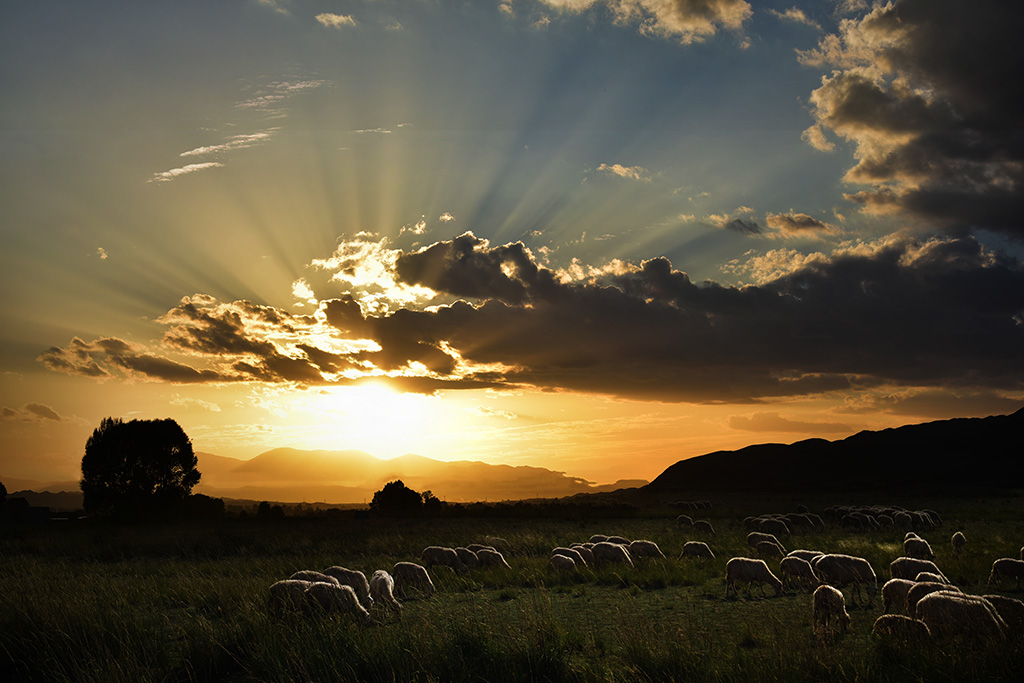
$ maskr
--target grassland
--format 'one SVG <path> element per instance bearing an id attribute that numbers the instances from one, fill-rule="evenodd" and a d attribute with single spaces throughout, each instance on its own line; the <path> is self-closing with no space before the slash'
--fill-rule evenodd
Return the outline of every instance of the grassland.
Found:
<path id="1" fill-rule="evenodd" d="M 621 521 L 481 519 L 352 522 L 290 519 L 275 523 L 233 520 L 208 525 L 119 527 L 96 524 L 0 526 L 0 667 L 19 681 L 629 681 L 906 680 L 943 681 L 1017 680 L 1024 654 L 1021 643 L 896 646 L 869 635 L 881 607 L 851 609 L 852 626 L 845 638 L 817 639 L 812 630 L 809 592 L 790 591 L 780 597 L 725 598 L 724 565 L 728 557 L 745 553 L 744 515 L 792 510 L 792 501 L 748 498 L 718 501 L 707 515 L 719 534 L 709 541 L 719 558 L 702 566 L 676 559 L 688 535 L 677 530 L 667 510 Z M 340 564 L 367 572 L 417 558 L 425 544 L 464 545 L 491 536 L 508 540 L 510 569 L 477 570 L 461 577 L 440 568 L 432 572 L 439 593 L 407 600 L 400 620 L 374 608 L 375 625 L 363 628 L 347 617 L 272 616 L 267 609 L 267 586 L 295 571 Z M 1024 498 L 890 500 L 908 507 L 931 507 L 944 515 L 944 527 L 923 535 L 931 541 L 943 571 L 966 592 L 985 593 L 989 567 L 995 557 L 1017 557 L 1024 540 Z M 669 559 L 648 561 L 633 569 L 598 568 L 573 576 L 557 574 L 547 565 L 551 548 L 586 539 L 595 532 L 656 540 Z M 793 535 L 786 545 L 861 555 L 870 560 L 883 583 L 890 561 L 901 554 L 902 531 L 849 532 L 832 523 L 826 531 Z M 947 539 L 959 527 L 970 541 L 964 558 L 953 558 Z M 1024 595 L 1011 584 L 998 591 L 1021 599 Z"/>

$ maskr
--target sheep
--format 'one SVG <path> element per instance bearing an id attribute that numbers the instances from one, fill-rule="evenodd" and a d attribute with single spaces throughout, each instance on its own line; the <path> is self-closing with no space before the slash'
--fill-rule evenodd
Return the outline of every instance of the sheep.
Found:
<path id="1" fill-rule="evenodd" d="M 731 590 L 738 594 L 735 583 L 747 583 L 747 596 L 749 597 L 753 583 L 758 584 L 764 596 L 764 583 L 768 583 L 774 590 L 776 595 L 780 595 L 782 590 L 782 583 L 769 569 L 764 560 L 739 557 L 734 557 L 727 562 L 726 573 L 726 598 Z"/>
<path id="2" fill-rule="evenodd" d="M 703 520 L 695 520 L 693 524 L 693 530 L 702 532 L 706 533 L 711 536 L 715 536 L 716 534 L 714 529 L 710 522 L 702 519 Z"/>
<path id="3" fill-rule="evenodd" d="M 1020 581 L 1024 574 L 1024 560 L 1020 560 L 1009 558 L 999 558 L 994 561 L 988 581 L 988 586 L 994 583 L 1001 583 L 1004 577 L 1013 578 L 1016 580 L 1016 587 L 1020 589 Z"/>
<path id="4" fill-rule="evenodd" d="M 693 527 L 693 520 L 690 516 L 686 515 L 680 515 L 676 517 L 676 523 L 678 528 L 689 527 Z"/>
<path id="5" fill-rule="evenodd" d="M 594 544 L 608 541 L 608 536 L 600 534 L 595 534 L 590 537 L 589 541 Z"/>
<path id="6" fill-rule="evenodd" d="M 553 568 L 559 571 L 577 571 L 578 569 L 577 563 L 573 559 L 573 558 L 567 555 L 556 554 L 551 556 L 549 561 Z"/>
<path id="7" fill-rule="evenodd" d="M 948 583 L 948 580 L 933 562 L 915 558 L 901 557 L 894 560 L 890 563 L 890 573 L 892 578 L 912 579 L 922 572 L 929 572 L 939 575 L 942 579 Z"/>
<path id="8" fill-rule="evenodd" d="M 759 531 L 777 536 L 782 535 L 787 536 L 791 534 L 790 528 L 783 519 L 771 518 L 763 519 L 758 523 L 757 528 Z"/>
<path id="9" fill-rule="evenodd" d="M 627 548 L 631 556 L 635 558 L 644 557 L 660 558 L 664 560 L 665 556 L 656 543 L 648 540 L 634 540 L 628 544 Z"/>
<path id="10" fill-rule="evenodd" d="M 288 579 L 275 582 L 269 589 L 269 608 L 271 612 L 277 614 L 286 609 L 299 610 L 305 606 L 305 591 L 313 583 L 305 580 Z"/>
<path id="11" fill-rule="evenodd" d="M 769 541 L 761 541 L 757 543 L 755 550 L 758 556 L 774 558 L 780 558 L 784 557 L 784 550 L 776 543 Z"/>
<path id="12" fill-rule="evenodd" d="M 810 563 L 806 560 L 799 557 L 791 556 L 783 557 L 780 563 L 780 571 L 784 585 L 789 585 L 791 581 L 804 585 L 808 584 L 814 586 L 820 584 L 820 579 L 815 573 Z"/>
<path id="13" fill-rule="evenodd" d="M 369 584 L 365 576 L 361 571 L 348 569 L 340 566 L 332 566 L 324 569 L 323 574 L 330 576 L 336 579 L 340 585 L 348 585 L 352 587 L 360 601 L 368 611 L 371 607 L 374 599 L 370 596 L 370 589 Z"/>
<path id="14" fill-rule="evenodd" d="M 434 546 L 428 546 L 423 551 L 420 558 L 426 567 L 431 567 L 435 565 L 441 565 L 446 566 L 458 573 L 465 573 L 468 571 L 466 566 L 459 558 L 454 549 L 448 547 Z M 479 560 L 481 550 L 477 552 Z"/>
<path id="15" fill-rule="evenodd" d="M 435 588 L 425 567 L 411 562 L 397 562 L 392 569 L 392 575 L 396 585 L 396 593 L 403 598 L 407 597 L 406 587 L 416 587 L 426 592 L 428 597 L 434 594 Z"/>
<path id="16" fill-rule="evenodd" d="M 631 541 L 622 536 L 616 535 L 607 537 L 607 542 L 613 543 L 625 546 L 629 546 Z"/>
<path id="17" fill-rule="evenodd" d="M 299 580 L 311 582 L 333 583 L 340 586 L 340 582 L 336 578 L 317 571 L 307 570 L 301 570 L 292 574 L 289 578 L 293 580 Z"/>
<path id="18" fill-rule="evenodd" d="M 959 588 L 944 583 L 934 582 L 920 582 L 915 584 L 907 591 L 906 601 L 908 614 L 912 616 L 916 616 L 916 608 L 921 599 L 932 593 L 941 591 L 962 592 Z"/>
<path id="19" fill-rule="evenodd" d="M 938 583 L 949 584 L 949 581 L 945 579 L 945 577 L 939 575 L 931 572 L 919 572 L 914 578 L 914 582 L 934 582 Z"/>
<path id="20" fill-rule="evenodd" d="M 580 566 L 585 566 L 588 564 L 584 556 L 578 550 L 574 548 L 557 547 L 552 550 L 552 555 L 563 555 L 573 560 L 575 565 Z"/>
<path id="21" fill-rule="evenodd" d="M 683 546 L 680 558 L 686 557 L 697 558 L 701 565 L 707 559 L 714 559 L 715 556 L 707 544 L 699 541 L 688 541 Z"/>
<path id="22" fill-rule="evenodd" d="M 872 606 L 874 597 L 877 591 L 877 581 L 875 573 L 869 562 L 863 558 L 840 554 L 828 554 L 815 559 L 812 565 L 820 577 L 822 582 L 840 588 L 848 584 L 853 584 L 853 591 L 852 595 L 855 605 L 860 592 L 861 584 L 866 588 L 868 606 Z"/>
<path id="23" fill-rule="evenodd" d="M 373 623 L 370 614 L 360 603 L 354 590 L 348 585 L 343 586 L 338 584 L 315 582 L 308 587 L 305 592 L 306 601 L 309 606 L 320 609 L 329 614 L 336 614 L 346 612 L 351 614 L 364 624 Z"/>
<path id="24" fill-rule="evenodd" d="M 797 549 L 788 553 L 787 556 L 792 557 L 796 557 L 811 562 L 818 557 L 823 556 L 825 553 L 815 550 Z"/>
<path id="25" fill-rule="evenodd" d="M 912 538 L 904 540 L 904 555 L 908 557 L 927 560 L 933 560 L 935 556 L 928 542 L 921 538 Z"/>
<path id="26" fill-rule="evenodd" d="M 626 564 L 632 567 L 633 565 L 632 557 L 625 546 L 608 542 L 600 542 L 595 544 L 592 550 L 595 558 L 595 562 L 600 564 L 609 563 L 617 563 Z"/>
<path id="27" fill-rule="evenodd" d="M 782 551 L 783 555 L 786 553 L 785 548 L 774 534 L 754 531 L 747 534 L 747 545 L 755 550 L 760 542 L 770 542 L 776 545 Z"/>
<path id="28" fill-rule="evenodd" d="M 883 614 L 876 619 L 872 627 L 872 634 L 878 636 L 897 641 L 908 643 L 921 643 L 930 639 L 931 635 L 929 628 L 924 622 L 904 615 L 892 614 Z"/>
<path id="29" fill-rule="evenodd" d="M 485 548 L 477 552 L 478 564 L 479 568 L 490 567 L 497 567 L 510 568 L 504 557 L 499 551 Z"/>
<path id="30" fill-rule="evenodd" d="M 954 555 L 961 555 L 967 542 L 965 535 L 960 531 L 956 531 L 951 537 L 951 543 Z"/>
<path id="31" fill-rule="evenodd" d="M 497 549 L 493 546 L 475 543 L 467 545 L 465 548 L 474 553 L 478 553 L 481 549 L 495 550 Z"/>
<path id="32" fill-rule="evenodd" d="M 890 607 L 896 605 L 897 609 L 906 610 L 907 604 L 907 594 L 911 587 L 917 584 L 914 580 L 898 579 L 891 579 L 882 585 L 883 609 L 883 613 L 887 613 Z"/>
<path id="33" fill-rule="evenodd" d="M 908 540 L 915 539 L 920 539 L 920 538 L 915 532 L 911 531 L 910 531 L 905 534 L 904 539 L 904 543 Z"/>
<path id="34" fill-rule="evenodd" d="M 468 569 L 474 569 L 479 565 L 477 553 L 465 547 L 456 547 L 454 549 L 459 558 Z"/>
<path id="35" fill-rule="evenodd" d="M 594 556 L 591 549 L 585 545 L 573 544 L 570 549 L 574 550 L 581 556 L 585 563 L 589 565 L 594 563 Z"/>
<path id="36" fill-rule="evenodd" d="M 902 511 L 896 513 L 893 517 L 894 523 L 897 528 L 905 530 L 910 530 L 913 526 L 913 518 L 906 512 Z"/>
<path id="37" fill-rule="evenodd" d="M 949 591 L 940 591 L 924 596 L 917 605 L 917 617 L 927 625 L 934 639 L 947 642 L 958 636 L 983 642 L 1000 641 L 1005 640 L 1007 628 L 1005 621 L 1001 618 L 991 603 L 978 596 L 965 595 Z"/>
<path id="38" fill-rule="evenodd" d="M 1008 629 L 1008 635 L 1024 636 L 1024 605 L 1024 601 L 1006 596 L 998 595 L 983 595 L 982 597 L 988 601 L 1007 625 Z"/>
<path id="39" fill-rule="evenodd" d="M 395 582 L 391 575 L 386 570 L 376 570 L 371 577 L 369 581 L 369 586 L 371 595 L 374 600 L 388 609 L 401 613 L 402 606 L 394 596 Z"/>
<path id="40" fill-rule="evenodd" d="M 841 633 L 845 633 L 850 621 L 850 617 L 845 607 L 845 600 L 843 594 L 837 589 L 828 585 L 821 585 L 814 591 L 812 599 L 812 606 L 814 629 L 819 635 L 823 635 L 827 632 L 835 633 L 834 623 L 838 622 Z"/>

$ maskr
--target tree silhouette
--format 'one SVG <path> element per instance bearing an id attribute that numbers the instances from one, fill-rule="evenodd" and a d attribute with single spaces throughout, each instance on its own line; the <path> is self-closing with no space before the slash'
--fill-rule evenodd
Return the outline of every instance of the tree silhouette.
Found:
<path id="1" fill-rule="evenodd" d="M 83 506 L 87 512 L 127 519 L 171 516 L 177 513 L 201 477 L 191 442 L 180 426 L 173 419 L 124 421 L 108 417 L 103 420 L 87 441 L 82 462 L 82 478 L 80 485 L 84 495 Z"/>
<path id="2" fill-rule="evenodd" d="M 415 514 L 422 510 L 423 500 L 420 493 L 408 487 L 400 480 L 395 480 L 384 485 L 382 489 L 375 492 L 370 504 L 371 510 L 383 515 L 404 516 Z"/>

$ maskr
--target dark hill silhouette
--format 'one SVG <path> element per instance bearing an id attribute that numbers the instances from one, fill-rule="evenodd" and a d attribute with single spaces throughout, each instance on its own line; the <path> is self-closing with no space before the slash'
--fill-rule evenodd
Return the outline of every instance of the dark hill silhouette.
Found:
<path id="1" fill-rule="evenodd" d="M 677 462 L 640 490 L 650 493 L 665 493 L 677 491 L 770 492 L 799 492 L 861 490 L 883 490 L 952 492 L 968 489 L 1024 489 L 1024 412 L 1023 408 L 1010 415 L 944 420 L 876 431 L 863 431 L 842 440 L 809 439 L 791 444 L 759 444 L 732 451 L 719 451 Z"/>

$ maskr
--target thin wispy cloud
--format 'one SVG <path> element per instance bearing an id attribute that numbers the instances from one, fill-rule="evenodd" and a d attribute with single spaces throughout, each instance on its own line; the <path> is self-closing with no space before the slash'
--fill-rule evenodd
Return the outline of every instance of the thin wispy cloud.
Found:
<path id="1" fill-rule="evenodd" d="M 322 25 L 329 28 L 334 28 L 353 27 L 357 25 L 356 21 L 352 16 L 332 13 L 320 13 L 315 16 L 316 21 Z"/>
<path id="2" fill-rule="evenodd" d="M 782 20 L 802 24 L 821 30 L 821 25 L 810 17 L 801 9 L 794 7 L 782 11 L 771 9 L 767 10 L 770 14 Z"/>
<path id="3" fill-rule="evenodd" d="M 274 131 L 267 131 L 258 133 L 234 135 L 228 138 L 226 142 L 218 144 L 199 147 L 183 152 L 179 156 L 185 157 L 196 156 L 204 156 L 214 154 L 219 154 L 235 150 L 248 148 L 267 141 L 272 137 Z"/>
<path id="4" fill-rule="evenodd" d="M 160 172 L 154 173 L 150 178 L 148 182 L 168 182 L 189 174 L 214 168 L 224 167 L 224 164 L 219 162 L 203 162 L 201 163 L 189 164 L 182 167 L 175 168 Z"/>

